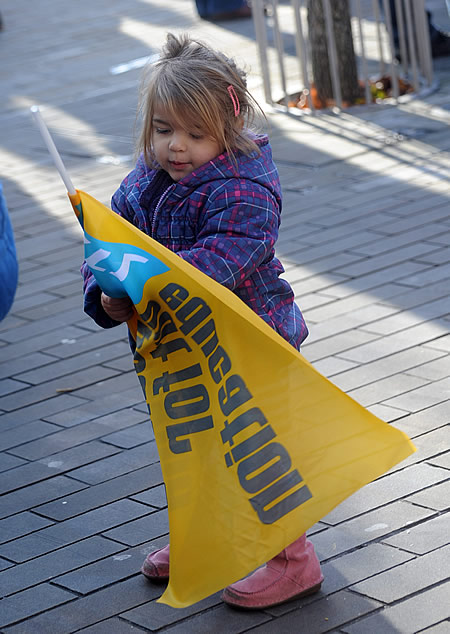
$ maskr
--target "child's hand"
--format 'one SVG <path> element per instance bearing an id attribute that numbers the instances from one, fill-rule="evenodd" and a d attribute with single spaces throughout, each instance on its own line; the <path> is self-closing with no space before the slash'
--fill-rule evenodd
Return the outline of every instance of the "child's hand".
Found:
<path id="1" fill-rule="evenodd" d="M 133 305 L 129 297 L 119 298 L 113 298 L 108 296 L 102 292 L 101 297 L 101 303 L 103 308 L 110 318 L 118 322 L 124 322 L 129 320 L 133 315 Z"/>

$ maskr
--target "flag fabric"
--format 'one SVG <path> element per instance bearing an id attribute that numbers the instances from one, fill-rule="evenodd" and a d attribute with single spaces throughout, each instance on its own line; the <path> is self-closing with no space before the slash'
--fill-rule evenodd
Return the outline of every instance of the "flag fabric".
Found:
<path id="1" fill-rule="evenodd" d="M 321 375 L 301 355 L 234 294 L 156 242 L 83 191 L 70 198 L 85 235 L 85 257 L 101 288 L 110 296 L 130 296 L 137 312 L 128 324 L 137 344 L 134 362 L 150 411 L 167 492 L 170 538 L 170 581 L 160 601 L 176 608 L 189 606 L 243 577 L 281 551 L 346 498 L 416 450 L 405 434 L 374 416 Z"/>

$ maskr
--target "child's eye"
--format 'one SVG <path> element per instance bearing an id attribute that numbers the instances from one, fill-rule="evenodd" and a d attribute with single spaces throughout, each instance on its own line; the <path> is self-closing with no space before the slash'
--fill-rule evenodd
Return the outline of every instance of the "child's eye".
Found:
<path id="1" fill-rule="evenodd" d="M 191 138 L 195 139 L 193 140 L 198 140 L 202 139 L 204 135 L 200 133 L 190 133 Z"/>
<path id="2" fill-rule="evenodd" d="M 155 131 L 158 134 L 165 134 L 169 133 L 169 129 L 165 128 L 161 128 L 157 127 L 156 126 Z"/>

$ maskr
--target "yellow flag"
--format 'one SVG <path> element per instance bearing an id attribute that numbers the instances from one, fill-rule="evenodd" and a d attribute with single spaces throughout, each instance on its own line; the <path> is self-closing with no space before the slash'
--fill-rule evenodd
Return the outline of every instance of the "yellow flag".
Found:
<path id="1" fill-rule="evenodd" d="M 136 317 L 128 323 L 137 341 L 135 367 L 149 405 L 167 493 L 170 535 L 170 582 L 160 601 L 174 607 L 186 607 L 240 579 L 286 547 L 351 494 L 392 467 L 416 450 L 404 433 L 379 420 L 322 376 L 290 345 L 230 291 L 172 253 L 82 191 L 71 200 L 85 233 L 85 258 L 103 290 L 113 296 L 130 295 L 136 308 Z"/>

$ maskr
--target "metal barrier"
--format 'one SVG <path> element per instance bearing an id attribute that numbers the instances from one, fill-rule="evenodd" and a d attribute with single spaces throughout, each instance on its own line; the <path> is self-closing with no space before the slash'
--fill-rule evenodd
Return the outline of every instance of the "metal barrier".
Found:
<path id="1" fill-rule="evenodd" d="M 392 97 L 397 101 L 400 95 L 399 84 L 402 78 L 407 80 L 416 94 L 433 84 L 433 75 L 430 38 L 424 0 L 395 0 L 393 5 L 389 0 L 350 0 L 352 37 L 357 63 L 359 80 L 363 83 L 366 102 L 371 101 L 370 86 L 370 77 L 390 74 L 392 86 Z M 308 34 L 307 13 L 308 0 L 292 0 L 281 4 L 279 0 L 252 0 L 253 17 L 262 75 L 265 100 L 272 105 L 282 103 L 287 107 L 292 93 L 303 90 L 310 110 L 314 111 L 314 104 L 311 98 L 311 85 L 313 81 L 311 66 L 311 51 Z M 339 74 L 339 61 L 337 53 L 330 0 L 309 0 L 311 2 L 322 2 L 325 21 L 328 53 L 334 100 L 340 110 L 343 106 Z M 397 37 L 394 45 L 393 16 L 397 22 Z M 392 15 L 391 8 L 395 8 L 396 16 Z"/>

